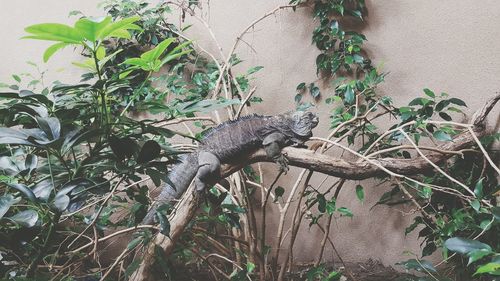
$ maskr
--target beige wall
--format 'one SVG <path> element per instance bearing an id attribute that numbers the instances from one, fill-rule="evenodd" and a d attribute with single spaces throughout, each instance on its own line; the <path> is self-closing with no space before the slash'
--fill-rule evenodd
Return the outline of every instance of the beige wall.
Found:
<path id="1" fill-rule="evenodd" d="M 469 106 L 468 113 L 473 112 L 486 99 L 500 89 L 500 58 L 498 48 L 500 41 L 500 2 L 493 0 L 478 1 L 468 0 L 369 1 L 368 6 L 370 14 L 362 30 L 368 38 L 367 48 L 375 63 L 383 65 L 383 70 L 390 72 L 381 88 L 381 93 L 391 96 L 399 104 L 405 104 L 427 87 L 439 92 L 443 91 L 464 99 Z M 261 113 L 277 113 L 292 109 L 295 86 L 300 82 L 316 80 L 314 63 L 317 51 L 311 44 L 311 33 L 316 24 L 311 19 L 309 10 L 303 9 L 296 12 L 281 11 L 255 27 L 244 39 L 252 48 L 242 44 L 236 52 L 246 61 L 242 68 L 258 65 L 266 67 L 256 75 L 257 95 L 271 102 L 254 108 Z M 342 218 L 333 223 L 331 238 L 346 260 L 378 259 L 389 265 L 403 258 L 402 250 L 419 251 L 416 235 L 404 236 L 404 228 L 411 222 L 411 216 L 406 213 L 412 207 L 402 210 L 394 210 L 383 206 L 368 210 L 388 187 L 377 186 L 375 181 L 363 181 L 367 199 L 363 205 L 356 200 L 352 186 L 346 186 L 341 194 L 338 205 L 349 207 L 355 212 L 355 218 Z M 102 15 L 96 7 L 97 1 L 24 0 L 10 1 L 0 1 L 0 33 L 3 43 L 0 47 L 0 82 L 6 82 L 12 73 L 26 72 L 27 66 L 23 63 L 28 60 L 39 62 L 47 43 L 27 40 L 18 40 L 23 34 L 23 27 L 38 22 L 73 22 L 66 16 L 70 10 L 81 10 L 90 15 Z M 211 13 L 203 15 L 210 20 L 213 31 L 225 53 L 229 51 L 237 34 L 255 19 L 280 4 L 286 4 L 289 0 L 211 0 Z M 68 63 L 68 59 L 76 60 L 79 56 L 68 49 L 64 54 L 57 54 L 47 66 L 52 71 L 48 78 L 66 81 L 78 81 L 78 72 Z M 315 228 L 309 229 L 305 223 L 295 250 L 305 260 L 313 260 L 317 251 L 321 235 Z M 195 26 L 187 32 L 199 44 L 217 55 L 218 50 L 204 27 L 194 20 Z M 319 129 L 315 133 L 320 136 L 326 133 L 328 126 L 328 107 L 321 103 L 316 107 L 322 118 Z M 269 215 L 270 219 L 269 228 L 271 234 L 277 221 L 278 211 L 274 209 Z M 271 179 L 276 168 L 268 165 L 267 179 Z M 333 257 L 329 247 L 325 257 Z M 282 181 L 281 186 L 290 186 L 290 182 Z M 327 89 L 323 89 L 324 96 L 332 92 Z M 55 71 L 62 67 L 66 69 L 62 72 Z M 316 181 L 320 181 L 323 177 L 318 175 Z"/>

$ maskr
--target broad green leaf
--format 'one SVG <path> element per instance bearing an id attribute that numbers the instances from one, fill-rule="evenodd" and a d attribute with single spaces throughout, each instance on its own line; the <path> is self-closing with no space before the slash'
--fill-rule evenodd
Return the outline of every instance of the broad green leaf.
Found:
<path id="1" fill-rule="evenodd" d="M 34 210 L 26 210 L 16 214 L 13 216 L 9 217 L 9 219 L 22 226 L 25 227 L 29 228 L 35 226 L 35 225 L 38 220 L 38 213 Z"/>
<path id="2" fill-rule="evenodd" d="M 169 55 L 162 59 L 160 67 L 167 63 L 173 60 L 182 56 L 182 55 L 190 53 L 193 50 L 184 50 L 184 51 L 177 53 Z"/>
<path id="3" fill-rule="evenodd" d="M 102 60 L 105 56 L 106 55 L 106 51 L 104 47 L 103 46 L 99 46 L 96 52 L 96 57 L 98 60 Z"/>
<path id="4" fill-rule="evenodd" d="M 61 130 L 61 125 L 58 119 L 54 117 L 48 117 L 44 118 L 40 117 L 37 117 L 36 119 L 39 126 L 45 133 L 50 140 L 55 140 L 59 139 Z"/>
<path id="5" fill-rule="evenodd" d="M 37 199 L 35 195 L 31 189 L 25 185 L 23 184 L 8 184 L 6 185 L 17 190 L 27 197 L 30 201 L 35 202 L 37 201 Z"/>
<path id="6" fill-rule="evenodd" d="M 451 136 L 447 133 L 441 130 L 438 130 L 433 133 L 434 138 L 441 141 L 452 141 L 452 140 Z"/>
<path id="7" fill-rule="evenodd" d="M 63 48 L 71 44 L 63 42 L 60 42 L 53 45 L 52 45 L 46 49 L 43 55 L 43 61 L 46 62 L 47 62 L 54 53 Z"/>
<path id="8" fill-rule="evenodd" d="M 479 200 L 472 200 L 470 203 L 470 204 L 475 211 L 479 211 L 480 207 L 480 203 Z"/>
<path id="9" fill-rule="evenodd" d="M 133 17 L 126 18 L 109 24 L 101 29 L 99 34 L 97 35 L 98 39 L 104 39 L 112 34 L 118 30 L 123 29 L 137 29 L 138 27 L 137 25 L 133 25 L 133 23 L 139 20 L 140 20 L 140 16 L 131 16 Z"/>
<path id="10" fill-rule="evenodd" d="M 16 198 L 12 195 L 10 194 L 6 194 L 8 195 L 0 196 L 0 219 L 5 215 L 12 205 L 16 204 L 17 203 L 22 199 L 20 197 Z"/>
<path id="11" fill-rule="evenodd" d="M 55 198 L 53 203 L 56 208 L 61 212 L 65 211 L 67 208 L 70 202 L 70 198 L 68 195 L 64 194 L 57 194 Z"/>
<path id="12" fill-rule="evenodd" d="M 467 256 L 469 256 L 468 265 L 469 265 L 474 262 L 483 258 L 484 257 L 489 255 L 493 253 L 492 251 L 485 249 L 477 249 L 479 250 L 474 250 L 468 253 Z"/>
<path id="13" fill-rule="evenodd" d="M 156 46 L 156 47 L 142 54 L 141 54 L 140 58 L 145 61 L 148 62 L 153 62 L 156 60 L 158 60 L 163 53 L 168 47 L 171 43 L 175 41 L 175 38 L 167 38 Z"/>
<path id="14" fill-rule="evenodd" d="M 86 39 L 92 42 L 96 41 L 98 36 L 103 28 L 109 25 L 111 21 L 111 17 L 110 16 L 103 18 L 82 18 L 75 22 L 74 26 L 76 30 L 82 34 Z"/>
<path id="15" fill-rule="evenodd" d="M 140 67 L 144 70 L 146 70 L 148 69 L 148 65 L 146 61 L 140 58 L 128 58 L 122 63 L 125 64 L 132 65 Z"/>
<path id="16" fill-rule="evenodd" d="M 495 263 L 491 262 L 493 263 L 488 263 L 484 265 L 479 267 L 476 271 L 473 276 L 480 274 L 487 273 L 499 276 L 500 274 L 500 263 Z"/>
<path id="17" fill-rule="evenodd" d="M 76 29 L 67 25 L 56 23 L 43 23 L 29 26 L 25 28 L 25 31 L 32 34 L 24 37 L 23 38 L 62 42 L 76 44 L 80 44 L 84 38 Z"/>
<path id="18" fill-rule="evenodd" d="M 467 254 L 470 252 L 478 250 L 483 250 L 490 251 L 492 250 L 490 246 L 481 242 L 474 240 L 468 239 L 466 238 L 454 237 L 446 240 L 444 244 L 445 247 L 450 250 L 462 254 Z"/>
<path id="19" fill-rule="evenodd" d="M 364 198 L 365 196 L 363 187 L 361 185 L 357 185 L 356 188 L 356 194 L 358 199 L 362 202 L 364 201 Z"/>

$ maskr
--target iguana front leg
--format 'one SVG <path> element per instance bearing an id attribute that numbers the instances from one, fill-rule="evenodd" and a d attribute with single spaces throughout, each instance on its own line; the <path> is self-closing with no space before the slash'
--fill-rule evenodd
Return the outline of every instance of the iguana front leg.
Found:
<path id="1" fill-rule="evenodd" d="M 282 148 L 286 145 L 286 136 L 281 133 L 276 132 L 269 135 L 265 137 L 262 143 L 267 156 L 274 160 L 280 167 L 279 169 L 285 173 L 289 170 L 288 164 L 288 160 L 285 155 L 281 152 Z"/>
<path id="2" fill-rule="evenodd" d="M 200 151 L 198 155 L 198 170 L 195 179 L 196 190 L 200 192 L 204 190 L 208 186 L 214 184 L 216 180 L 220 174 L 220 169 L 221 165 L 220 161 L 217 156 L 209 152 L 204 151 Z"/>

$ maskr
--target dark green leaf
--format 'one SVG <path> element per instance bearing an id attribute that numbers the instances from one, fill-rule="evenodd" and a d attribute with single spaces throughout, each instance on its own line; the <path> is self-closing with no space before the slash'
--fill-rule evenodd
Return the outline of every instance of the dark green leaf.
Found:
<path id="1" fill-rule="evenodd" d="M 472 200 L 470 203 L 470 204 L 475 211 L 479 211 L 480 207 L 480 203 L 479 200 Z"/>
<path id="2" fill-rule="evenodd" d="M 35 195 L 32 190 L 27 187 L 26 185 L 22 184 L 7 184 L 8 186 L 17 190 L 27 197 L 26 198 L 33 202 L 36 202 L 37 200 L 36 196 Z"/>
<path id="3" fill-rule="evenodd" d="M 277 199 L 283 196 L 283 195 L 285 191 L 285 189 L 283 187 L 279 186 L 277 186 L 274 190 L 275 195 L 276 199 Z"/>
<path id="4" fill-rule="evenodd" d="M 478 250 L 473 250 L 468 253 L 467 256 L 469 257 L 468 264 L 469 265 L 474 262 L 479 260 L 486 256 L 487 256 L 493 253 L 492 251 L 485 249 L 476 249 Z"/>
<path id="5" fill-rule="evenodd" d="M 36 211 L 32 210 L 26 210 L 16 214 L 13 216 L 9 217 L 9 219 L 22 226 L 25 227 L 29 228 L 34 226 L 38 220 L 38 214 Z"/>
<path id="6" fill-rule="evenodd" d="M 432 98 L 435 98 L 435 93 L 429 89 L 427 88 L 426 88 L 423 90 L 426 95 Z"/>
<path id="7" fill-rule="evenodd" d="M 492 250 L 490 246 L 481 242 L 475 240 L 467 239 L 468 238 L 452 237 L 454 238 L 450 238 L 445 241 L 444 246 L 445 247 L 449 250 L 460 253 L 461 254 L 467 254 L 470 252 L 477 250 L 485 250 L 490 251 Z"/>
<path id="8" fill-rule="evenodd" d="M 356 194 L 358 199 L 362 202 L 364 201 L 365 196 L 363 187 L 361 185 L 357 185 L 356 188 Z"/>
<path id="9" fill-rule="evenodd" d="M 446 113 L 444 112 L 439 112 L 439 116 L 443 119 L 447 121 L 451 121 L 452 119 L 452 117 Z"/>
<path id="10" fill-rule="evenodd" d="M 467 107 L 466 103 L 460 99 L 456 98 L 452 98 L 448 100 L 449 102 L 459 106 L 462 106 Z"/>
<path id="11" fill-rule="evenodd" d="M 5 215 L 11 206 L 17 203 L 22 199 L 20 198 L 13 198 L 15 197 L 10 194 L 6 194 L 8 195 L 0 196 L 0 219 Z"/>

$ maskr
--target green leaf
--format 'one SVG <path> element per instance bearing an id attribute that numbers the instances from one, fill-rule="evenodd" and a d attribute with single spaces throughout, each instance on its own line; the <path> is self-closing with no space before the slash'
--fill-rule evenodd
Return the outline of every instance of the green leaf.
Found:
<path id="1" fill-rule="evenodd" d="M 443 119 L 447 121 L 451 121 L 452 119 L 452 117 L 448 114 L 444 112 L 439 112 L 439 116 Z"/>
<path id="2" fill-rule="evenodd" d="M 485 178 L 482 178 L 476 183 L 474 191 L 475 196 L 479 199 L 482 199 L 483 197 L 483 179 Z"/>
<path id="3" fill-rule="evenodd" d="M 91 42 L 95 42 L 98 38 L 98 36 L 103 28 L 108 25 L 109 25 L 112 19 L 108 16 L 103 18 L 82 18 L 75 22 L 74 27 L 79 33 L 83 35 L 83 37 Z"/>
<path id="4" fill-rule="evenodd" d="M 259 71 L 265 67 L 261 66 L 256 66 L 251 68 L 247 71 L 248 76 L 249 75 L 253 74 Z"/>
<path id="5" fill-rule="evenodd" d="M 106 55 L 106 51 L 104 47 L 103 46 L 99 46 L 96 52 L 96 57 L 98 60 L 102 60 L 105 56 Z"/>
<path id="6" fill-rule="evenodd" d="M 22 199 L 20 198 L 16 198 L 10 194 L 6 194 L 8 195 L 0 196 L 0 219 L 5 215 L 12 205 L 16 204 L 17 203 Z"/>
<path id="7" fill-rule="evenodd" d="M 326 212 L 329 214 L 327 215 L 331 215 L 335 212 L 336 208 L 336 202 L 334 198 L 331 199 L 331 200 L 327 202 L 325 208 L 326 206 Z"/>
<path id="8" fill-rule="evenodd" d="M 175 38 L 168 38 L 163 41 L 159 43 L 156 47 L 148 51 L 141 54 L 140 58 L 146 62 L 146 63 L 150 63 L 155 61 L 159 59 L 159 58 L 168 47 L 171 43 L 175 41 Z"/>
<path id="9" fill-rule="evenodd" d="M 317 99 L 317 97 L 318 99 L 320 95 L 320 91 L 319 87 L 315 86 L 310 90 L 310 92 L 313 98 Z"/>
<path id="10" fill-rule="evenodd" d="M 275 195 L 276 199 L 277 199 L 283 196 L 283 195 L 285 191 L 285 189 L 283 187 L 279 186 L 277 186 L 274 190 Z"/>
<path id="11" fill-rule="evenodd" d="M 254 266 L 256 265 L 250 262 L 248 262 L 246 267 L 246 271 L 249 273 L 252 273 L 256 266 Z"/>
<path id="12" fill-rule="evenodd" d="M 470 252 L 478 250 L 483 250 L 490 251 L 492 250 L 490 246 L 481 242 L 474 240 L 468 239 L 466 238 L 454 237 L 446 240 L 443 246 L 452 251 L 457 252 L 461 254 L 467 254 Z"/>
<path id="13" fill-rule="evenodd" d="M 29 228 L 35 226 L 35 225 L 38 220 L 38 214 L 36 211 L 32 210 L 26 210 L 16 214 L 13 216 L 9 217 L 9 219 L 22 226 L 25 227 Z"/>
<path id="14" fill-rule="evenodd" d="M 130 29 L 138 29 L 138 26 L 133 24 L 133 23 L 137 21 L 142 17 L 138 16 L 133 16 L 117 21 L 116 21 L 102 28 L 97 37 L 100 39 L 104 39 L 108 37 L 108 36 L 112 36 L 112 33 L 116 33 L 118 30 L 125 29 L 125 30 Z"/>
<path id="15" fill-rule="evenodd" d="M 473 275 L 474 276 L 479 274 L 488 273 L 494 275 L 500 275 L 500 263 L 489 263 L 479 267 Z"/>
<path id="16" fill-rule="evenodd" d="M 43 56 L 43 61 L 46 63 L 54 53 L 63 48 L 71 44 L 63 42 L 60 42 L 55 44 L 54 44 L 47 48 L 44 53 Z"/>
<path id="17" fill-rule="evenodd" d="M 452 98 L 448 100 L 449 102 L 459 106 L 462 106 L 467 107 L 466 103 L 462 100 L 457 98 Z"/>
<path id="18" fill-rule="evenodd" d="M 343 215 L 349 217 L 353 217 L 353 214 L 351 210 L 345 207 L 341 207 L 338 209 L 338 213 L 339 212 Z"/>
<path id="19" fill-rule="evenodd" d="M 166 56 L 161 60 L 161 64 L 160 67 L 169 62 L 182 56 L 191 52 L 193 51 L 190 49 L 179 52 L 176 52 L 172 51 L 172 53 Z"/>
<path id="20" fill-rule="evenodd" d="M 74 44 L 79 44 L 83 41 L 84 37 L 74 28 L 67 25 L 56 23 L 43 23 L 29 26 L 25 28 L 25 31 L 32 34 L 22 38 L 32 39 L 63 42 Z"/>
<path id="21" fill-rule="evenodd" d="M 297 93 L 298 92 L 301 92 L 305 90 L 306 88 L 306 84 L 307 83 L 303 82 L 299 84 L 298 84 L 296 88 Z"/>
<path id="22" fill-rule="evenodd" d="M 479 200 L 474 200 L 470 202 L 470 204 L 474 210 L 479 211 L 480 207 L 480 203 Z"/>
<path id="23" fill-rule="evenodd" d="M 32 190 L 27 187 L 26 185 L 22 184 L 8 184 L 6 185 L 17 190 L 26 196 L 30 201 L 35 202 L 37 201 L 36 197 Z"/>
<path id="24" fill-rule="evenodd" d="M 36 119 L 39 126 L 45 133 L 50 140 L 55 140 L 59 139 L 61 131 L 61 125 L 58 119 L 54 117 L 48 117 L 44 118 L 40 117 L 37 117 Z"/>
<path id="25" fill-rule="evenodd" d="M 53 203 L 56 208 L 57 209 L 61 212 L 65 211 L 69 205 L 70 201 L 70 197 L 68 195 L 64 194 L 57 194 L 55 198 Z"/>
<path id="26" fill-rule="evenodd" d="M 345 102 L 349 104 L 351 104 L 353 103 L 355 98 L 355 94 L 351 86 L 349 85 L 347 85 L 344 94 Z"/>
<path id="27" fill-rule="evenodd" d="M 14 74 L 13 73 L 12 78 L 19 83 L 21 82 L 21 80 L 20 76 Z"/>
<path id="28" fill-rule="evenodd" d="M 480 259 L 493 253 L 492 251 L 485 249 L 477 249 L 479 250 L 474 250 L 468 253 L 467 255 L 469 258 L 467 266 L 468 265 L 469 265 L 476 261 L 480 260 Z"/>
<path id="29" fill-rule="evenodd" d="M 361 185 L 357 185 L 356 188 L 356 194 L 358 199 L 362 202 L 364 201 L 365 196 L 363 187 Z"/>
<path id="30" fill-rule="evenodd" d="M 136 246 L 142 242 L 143 238 L 142 237 L 138 237 L 134 239 L 128 243 L 127 248 L 127 249 L 131 250 L 135 248 Z"/>
<path id="31" fill-rule="evenodd" d="M 438 130 L 433 133 L 433 137 L 437 139 L 437 140 L 444 141 L 452 141 L 452 140 L 451 136 L 447 133 L 441 130 Z"/>
<path id="32" fill-rule="evenodd" d="M 429 89 L 427 88 L 426 88 L 423 90 L 426 95 L 432 98 L 435 98 L 435 93 Z"/>

